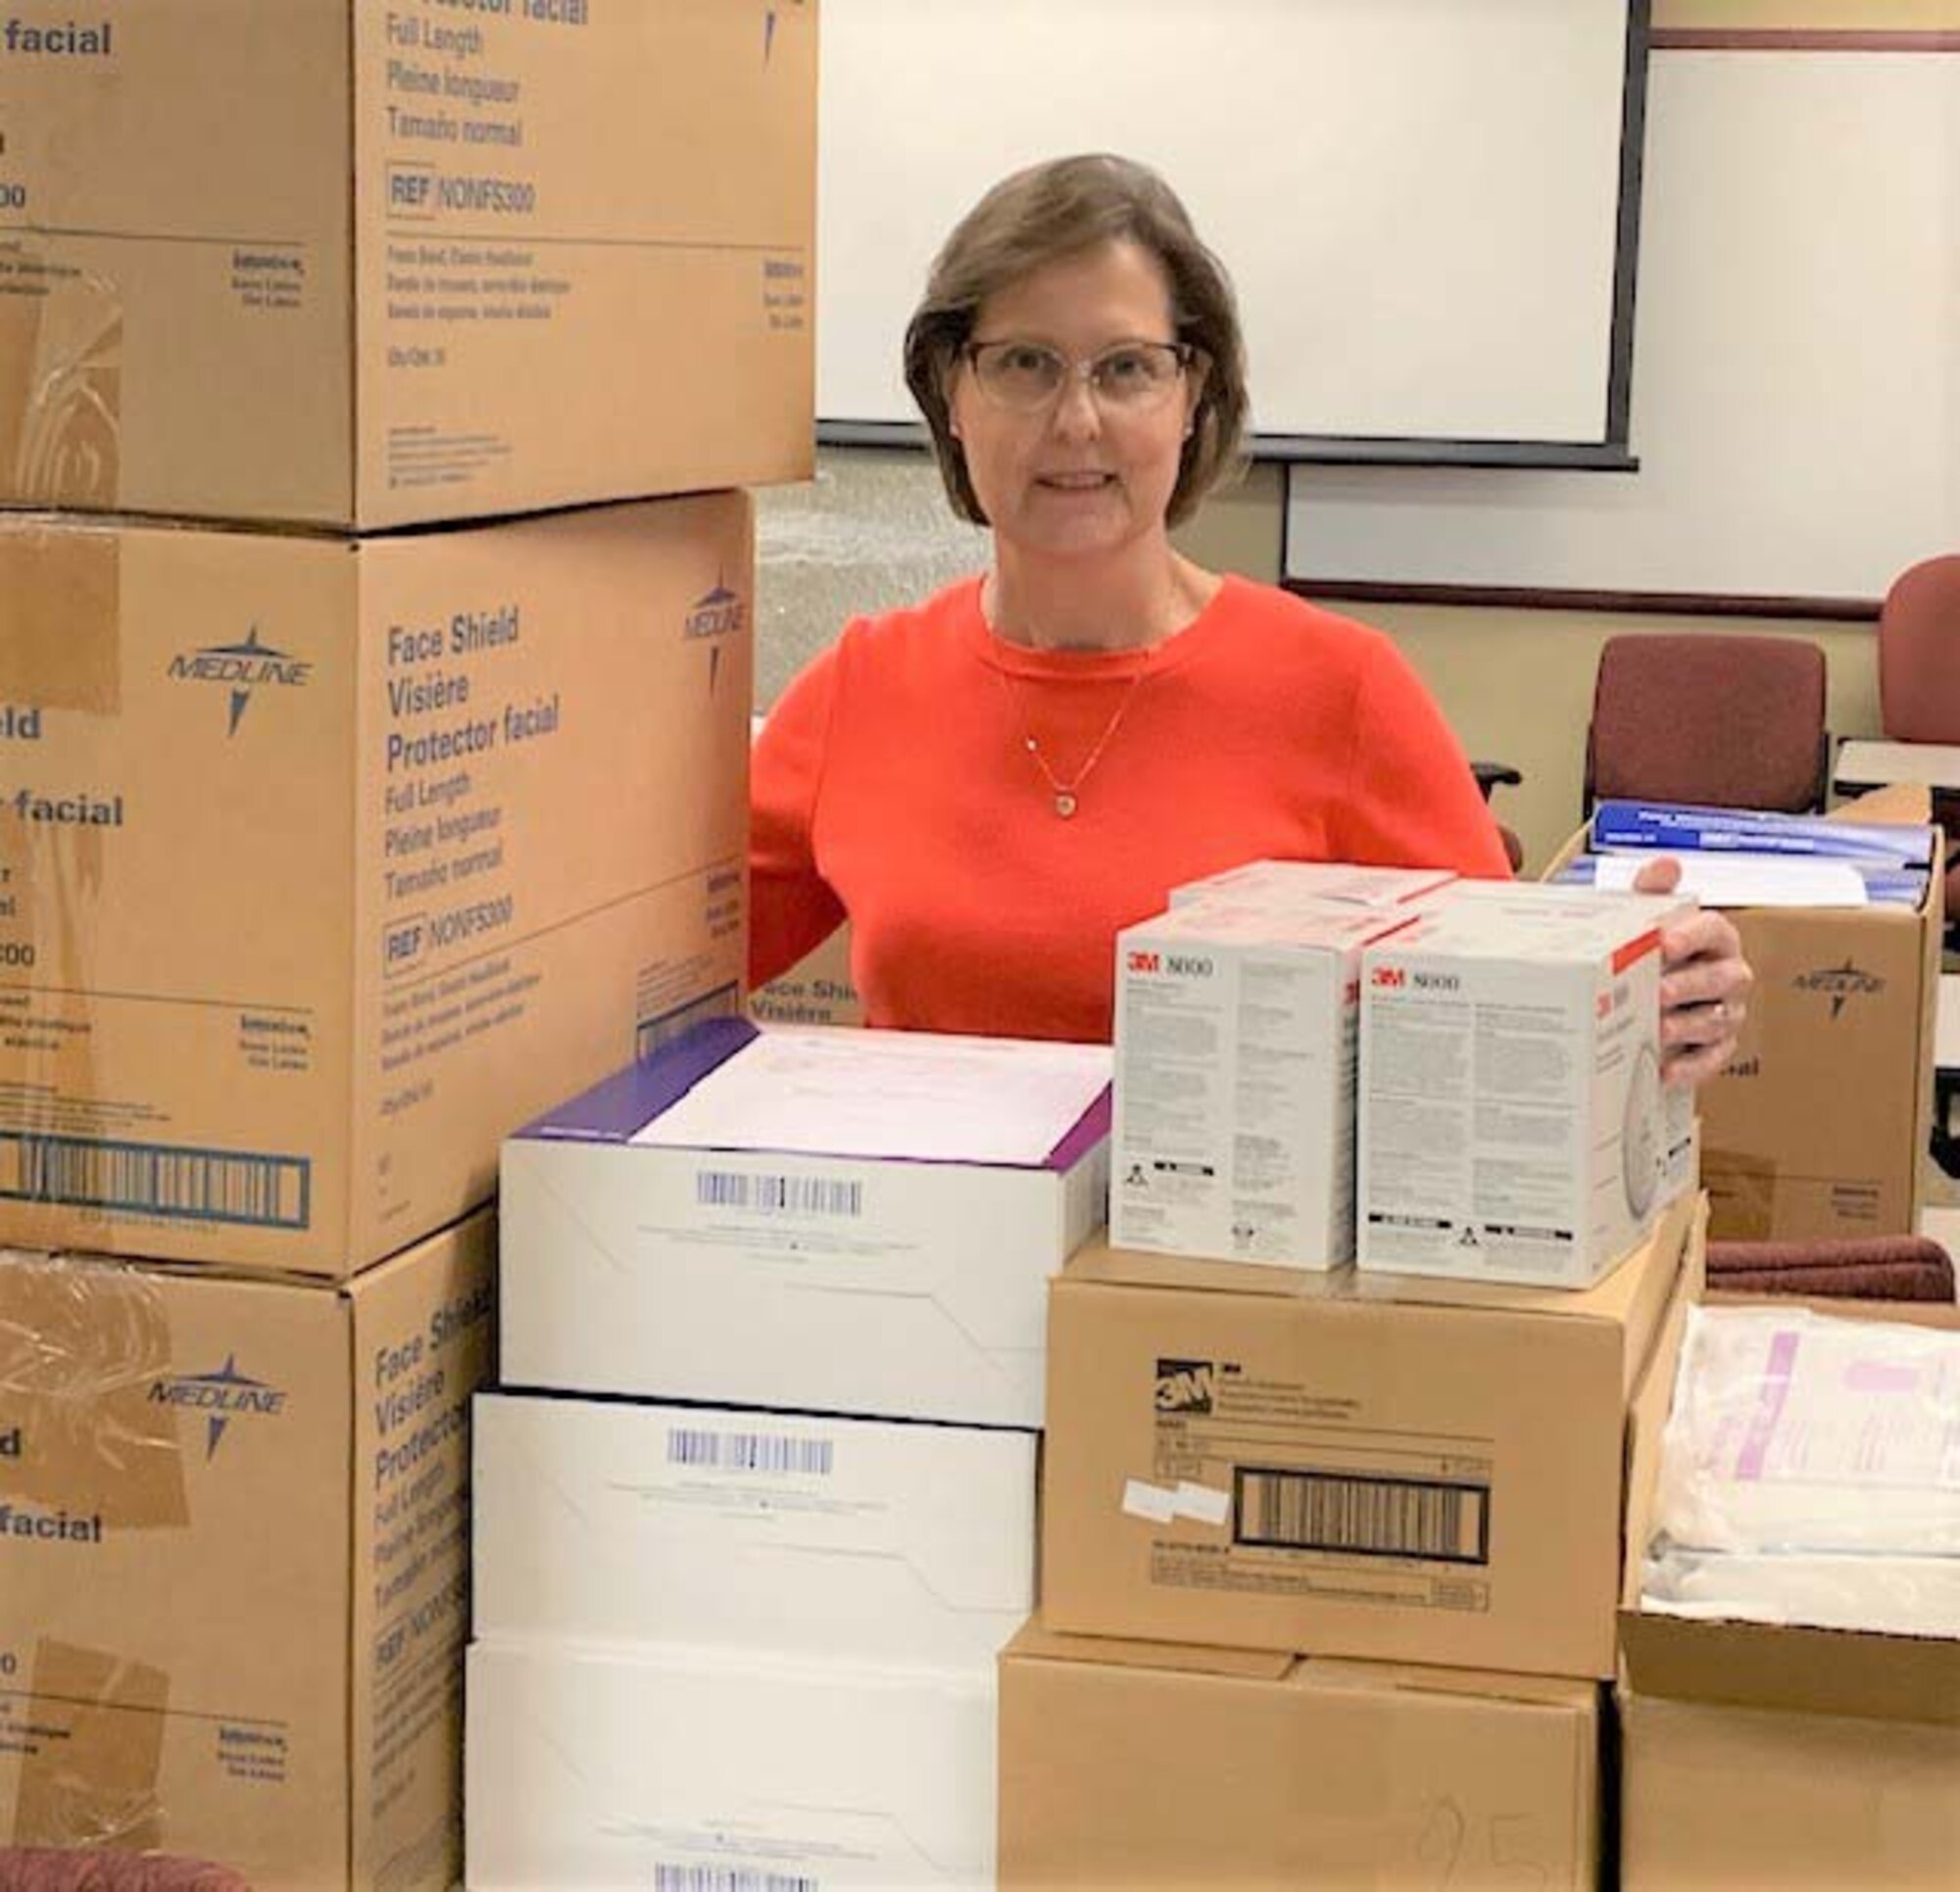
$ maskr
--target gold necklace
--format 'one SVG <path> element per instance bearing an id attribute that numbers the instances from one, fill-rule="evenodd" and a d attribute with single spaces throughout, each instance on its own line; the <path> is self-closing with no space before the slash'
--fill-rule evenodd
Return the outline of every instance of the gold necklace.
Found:
<path id="1" fill-rule="evenodd" d="M 1124 718 L 1149 671 L 1147 664 L 1137 669 L 1115 709 L 1080 766 L 1066 781 L 1056 775 L 1019 711 L 1012 684 L 1004 668 L 994 671 L 1006 698 L 1010 723 L 1020 730 L 1020 741 L 1052 792 L 1054 813 L 1063 820 L 1073 817 L 1079 807 L 1079 789 L 1097 765 Z"/>

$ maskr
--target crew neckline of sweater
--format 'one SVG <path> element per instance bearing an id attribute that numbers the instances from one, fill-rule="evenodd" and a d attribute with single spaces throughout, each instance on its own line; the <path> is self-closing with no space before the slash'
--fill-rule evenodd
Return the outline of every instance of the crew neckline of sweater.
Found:
<path id="1" fill-rule="evenodd" d="M 1113 650 L 1038 650 L 1001 637 L 988 622 L 980 603 L 985 576 L 975 576 L 965 583 L 959 603 L 962 629 L 983 662 L 1008 675 L 1032 678 L 1119 679 L 1142 673 L 1160 673 L 1192 659 L 1217 635 L 1229 602 L 1247 581 L 1236 574 L 1224 573 L 1217 589 L 1189 624 L 1153 644 Z"/>

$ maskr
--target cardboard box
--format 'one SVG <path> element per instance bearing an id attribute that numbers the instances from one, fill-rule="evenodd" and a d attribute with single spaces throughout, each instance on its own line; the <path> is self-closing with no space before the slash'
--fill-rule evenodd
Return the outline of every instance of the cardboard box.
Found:
<path id="1" fill-rule="evenodd" d="M 1700 1088 L 1701 1175 L 1711 1202 L 1711 1236 L 1719 1239 L 1799 1239 L 1915 1233 L 1924 1153 L 1931 1140 L 1933 1051 L 1942 925 L 1943 845 L 1936 837 L 1930 892 L 1920 912 L 1885 905 L 1860 909 L 1758 908 L 1730 911 L 1755 977 L 1735 1055 L 1722 1073 Z M 1889 791 L 1843 806 L 1851 819 L 1927 820 L 1925 793 Z M 1583 829 L 1551 864 L 1553 873 L 1587 845 Z"/>
<path id="2" fill-rule="evenodd" d="M 753 991 L 749 996 L 749 1015 L 767 1024 L 836 1027 L 861 1026 L 864 1022 L 862 1001 L 853 983 L 850 960 L 850 930 L 847 924 L 781 976 Z"/>
<path id="3" fill-rule="evenodd" d="M 1032 1432 L 886 1423 L 795 1413 L 484 1394 L 474 1410 L 474 1629 L 481 1636 L 668 1642 L 879 1663 L 921 1663 L 992 1675 L 992 1659 L 1033 1607 L 1036 1438 Z"/>
<path id="4" fill-rule="evenodd" d="M 467 1610 L 467 1402 L 491 1363 L 493 1226 L 485 1211 L 338 1286 L 146 1269 L 90 1259 L 0 1255 L 0 1831 L 11 1845 L 185 1856 L 222 1862 L 259 1888 L 449 1887 L 461 1859 L 462 1650 Z"/>
<path id="5" fill-rule="evenodd" d="M 1362 952 L 1411 922 L 1407 906 L 1317 903 L 1269 906 L 1220 891 L 1120 932 L 1116 942 L 1114 1125 L 1111 1145 L 1110 1236 L 1117 1245 L 1167 1253 L 1317 1269 L 1353 1259 L 1355 1067 Z"/>
<path id="6" fill-rule="evenodd" d="M 1600 1842 L 1599 1691 L 1592 1683 L 1054 1635 L 1031 1625 L 1002 1656 L 1000 1885 L 1004 1892 L 1055 1892 L 1080 1886 L 1220 1887 L 1594 1886 Z"/>
<path id="7" fill-rule="evenodd" d="M 1641 1391 L 1634 1431 L 1622 1634 L 1625 1653 L 1623 1870 L 1627 1887 L 1801 1885 L 1953 1884 L 1960 1860 L 1960 1641 L 1925 1635 L 1885 1634 L 1649 1613 L 1640 1608 L 1642 1571 L 1674 1377 L 1653 1375 Z M 1819 1302 L 1820 1313 L 1960 1330 L 1960 1311 L 1949 1306 Z"/>
<path id="8" fill-rule="evenodd" d="M 1055 1630 L 1603 1678 L 1614 1675 L 1628 1405 L 1646 1375 L 1671 1371 L 1672 1355 L 1656 1350 L 1668 1310 L 1698 1289 L 1703 1253 L 1700 1204 L 1684 1197 L 1623 1268 L 1585 1293 L 1339 1273 L 1320 1279 L 1090 1248 L 1073 1260 L 1052 1289 L 1042 1563 L 1044 1613 Z"/>
<path id="9" fill-rule="evenodd" d="M 1718 1237 L 1733 1239 L 1792 1239 L 1912 1233 L 1916 1228 L 1923 1154 L 1931 1142 L 1933 1053 L 1941 935 L 1940 853 L 1927 903 L 1918 913 L 1888 906 L 1852 910 L 1752 908 L 1731 913 L 1756 977 L 1735 1055 L 1721 1074 L 1702 1088 L 1703 1164 Z"/>
<path id="10" fill-rule="evenodd" d="M 100 0 L 78 25 L 45 8 L 0 67 L 0 499 L 33 506 L 375 527 L 808 477 L 812 469 L 816 0 L 762 9 L 716 0 L 608 8 L 572 0 L 457 6 L 454 0 L 288 0 L 213 15 L 207 0 Z"/>
<path id="11" fill-rule="evenodd" d="M 1660 930 L 1691 909 L 1669 897 L 1593 894 L 1590 890 L 1463 884 L 1365 951 L 1360 1032 L 1356 1237 L 1361 1268 L 1581 1288 L 1596 1281 L 1641 1240 L 1663 1205 L 1691 1184 L 1692 1102 L 1660 1083 Z"/>
<path id="12" fill-rule="evenodd" d="M 684 1649 L 596 1649 L 480 1641 L 468 1650 L 467 1882 L 474 1888 L 649 1887 L 738 1892 L 850 1884 L 978 1892 L 994 1883 L 996 1697 L 992 1680 L 932 1671 L 748 1661 Z"/>
<path id="13" fill-rule="evenodd" d="M 503 1135 L 702 1013 L 737 1009 L 742 966 L 752 536 L 747 497 L 726 495 L 563 514 L 475 530 L 362 541 L 0 516 L 0 1241 L 339 1275 L 393 1251 L 489 1196 Z"/>
<path id="14" fill-rule="evenodd" d="M 1025 1164 L 788 1152 L 746 1138 L 718 1137 L 698 1147 L 648 1142 L 656 1123 L 760 1036 L 745 1020 L 714 1021 L 542 1118 L 506 1142 L 502 1166 L 504 1382 L 510 1385 L 1027 1428 L 1041 1425 L 1047 1281 L 1101 1223 L 1107 1190 L 1107 1091 L 1037 1161 Z M 868 1099 L 876 1101 L 875 1060 L 916 1052 L 941 1057 L 962 1043 L 999 1066 L 994 1085 L 1016 1085 L 1016 1058 L 1055 1047 L 858 1031 L 830 1035 L 840 1070 L 860 1072 Z"/>
<path id="15" fill-rule="evenodd" d="M 1852 1887 L 1953 1887 L 1960 1870 L 1960 1725 L 1923 1721 L 1877 1721 L 1837 1714 L 1809 1714 L 1646 1697 L 1622 1698 L 1621 1885 L 1629 1892 L 1680 1892 L 1681 1888 L 1808 1887 L 1837 1892 Z"/>

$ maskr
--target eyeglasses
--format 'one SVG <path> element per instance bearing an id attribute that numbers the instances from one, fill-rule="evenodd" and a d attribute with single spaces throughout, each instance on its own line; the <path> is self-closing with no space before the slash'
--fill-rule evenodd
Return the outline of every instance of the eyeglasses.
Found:
<path id="1" fill-rule="evenodd" d="M 1086 360 L 1074 360 L 1044 344 L 1008 339 L 967 342 L 961 352 L 982 394 L 995 406 L 1023 414 L 1040 411 L 1054 401 L 1071 377 L 1086 381 L 1102 408 L 1142 413 L 1163 404 L 1199 355 L 1191 344 L 1131 341 L 1114 345 Z"/>

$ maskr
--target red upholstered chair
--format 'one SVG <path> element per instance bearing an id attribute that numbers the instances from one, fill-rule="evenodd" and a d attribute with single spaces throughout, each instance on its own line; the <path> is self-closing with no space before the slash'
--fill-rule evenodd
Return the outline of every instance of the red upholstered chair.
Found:
<path id="1" fill-rule="evenodd" d="M 1926 1237 L 1877 1236 L 1853 1238 L 1824 1238 L 1801 1241 L 1712 1241 L 1707 1250 L 1707 1282 L 1711 1289 L 1757 1293 L 1781 1293 L 1829 1298 L 1875 1299 L 1951 1303 L 1956 1299 L 1954 1267 L 1942 1244 Z"/>
<path id="2" fill-rule="evenodd" d="M 1600 655 L 1587 753 L 1584 807 L 1589 814 L 1596 800 L 1617 798 L 1800 813 L 1823 808 L 1830 745 L 1825 723 L 1826 664 L 1822 649 L 1800 638 L 1699 634 L 1639 634 L 1609 638 Z"/>
<path id="3" fill-rule="evenodd" d="M 1960 554 L 1933 558 L 1911 566 L 1894 581 L 1883 603 L 1879 624 L 1877 657 L 1883 734 L 1891 741 L 1960 747 Z M 1946 832 L 1948 856 L 1945 902 L 1951 944 L 1960 908 L 1960 796 L 1935 795 L 1935 815 Z"/>

